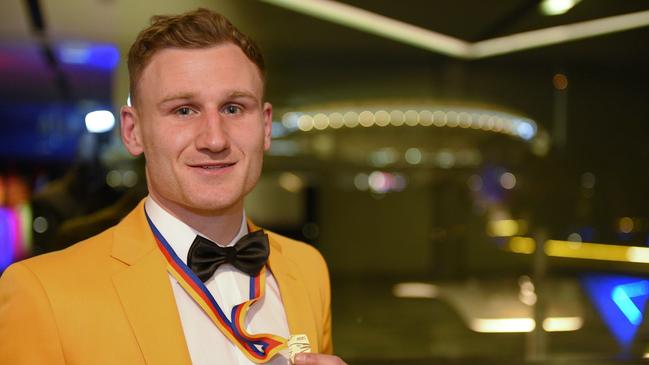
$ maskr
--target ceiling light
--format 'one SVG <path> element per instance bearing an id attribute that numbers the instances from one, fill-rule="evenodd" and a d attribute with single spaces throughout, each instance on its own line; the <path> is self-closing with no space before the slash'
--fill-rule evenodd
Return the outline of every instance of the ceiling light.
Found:
<path id="1" fill-rule="evenodd" d="M 515 136 L 525 141 L 531 141 L 538 134 L 538 127 L 534 121 L 525 117 L 494 109 L 489 109 L 466 107 L 459 107 L 455 105 L 438 105 L 416 104 L 404 105 L 402 109 L 393 109 L 389 112 L 385 109 L 387 105 L 382 104 L 363 107 L 349 110 L 347 105 L 341 106 L 331 106 L 325 109 L 319 108 L 314 110 L 302 109 L 288 112 L 283 115 L 281 124 L 285 131 L 282 136 L 294 132 L 346 128 L 353 128 L 359 126 L 370 128 L 391 126 L 396 127 L 425 127 L 429 128 L 454 127 L 470 128 Z"/>
<path id="2" fill-rule="evenodd" d="M 340 2 L 329 0 L 261 0 L 268 3 L 317 18 L 328 21 L 410 45 L 439 53 L 461 58 L 466 58 L 470 44 L 465 41 L 397 20 Z"/>
<path id="3" fill-rule="evenodd" d="M 516 52 L 523 50 L 564 43 L 571 41 L 642 27 L 649 26 L 649 10 L 627 14 L 614 16 L 581 22 L 524 32 L 477 42 L 472 44 L 470 50 L 471 54 L 470 58 L 476 59 Z"/>
<path id="4" fill-rule="evenodd" d="M 331 0 L 261 0 L 268 3 L 317 18 L 335 23 L 423 49 L 462 59 L 477 59 L 535 48 L 642 27 L 649 26 L 649 11 L 643 11 L 531 31 L 495 38 L 473 43 L 439 33 L 346 4 Z M 562 0 L 571 3 L 573 7 L 579 0 Z"/>
<path id="5" fill-rule="evenodd" d="M 592 243 L 552 240 L 547 240 L 544 246 L 544 251 L 548 256 L 568 258 L 598 260 L 639 263 L 649 263 L 649 247 Z M 512 237 L 506 249 L 512 252 L 530 254 L 534 252 L 535 243 L 533 239 L 528 237 Z"/>
<path id="6" fill-rule="evenodd" d="M 507 246 L 508 250 L 515 253 L 528 254 L 534 253 L 535 251 L 536 244 L 534 239 L 527 237 L 512 237 L 509 242 Z"/>
<path id="7" fill-rule="evenodd" d="M 432 299 L 437 297 L 439 294 L 439 289 L 436 285 L 427 283 L 413 282 L 406 282 L 402 283 L 398 283 L 393 287 L 392 292 L 395 297 L 402 298 L 428 298 Z"/>
<path id="8" fill-rule="evenodd" d="M 279 185 L 285 190 L 292 193 L 298 193 L 304 188 L 305 184 L 301 177 L 291 172 L 284 172 L 279 175 L 278 180 Z"/>
<path id="9" fill-rule="evenodd" d="M 487 224 L 487 234 L 492 237 L 510 237 L 519 234 L 520 230 L 519 225 L 519 221 L 511 219 L 506 219 L 502 220 L 489 221 Z"/>
<path id="10" fill-rule="evenodd" d="M 544 0 L 539 4 L 539 8 L 544 15 L 550 16 L 559 15 L 563 14 L 567 12 L 578 3 L 582 0 Z"/>
<path id="11" fill-rule="evenodd" d="M 528 317 L 516 317 L 512 318 L 477 318 L 472 321 L 470 325 L 471 329 L 477 332 L 486 333 L 521 333 L 533 331 L 536 326 L 535 319 Z M 550 317 L 543 320 L 543 329 L 548 332 L 552 332 L 575 331 L 581 328 L 584 320 L 580 317 Z"/>
<path id="12" fill-rule="evenodd" d="M 59 44 L 56 48 L 58 56 L 61 62 L 67 64 L 79 65 L 110 70 L 114 69 L 117 65 L 119 61 L 119 52 L 116 46 L 109 44 L 100 44 L 85 42 L 64 42 Z"/>
<path id="13" fill-rule="evenodd" d="M 375 113 L 375 122 L 377 126 L 379 126 L 383 127 L 389 125 L 390 121 L 390 115 L 387 111 L 383 110 L 380 110 Z"/>
<path id="14" fill-rule="evenodd" d="M 298 118 L 298 126 L 301 131 L 310 131 L 313 127 L 313 119 L 311 116 L 307 115 L 303 115 Z"/>
<path id="15" fill-rule="evenodd" d="M 582 327 L 583 323 L 583 318 L 576 316 L 578 317 L 551 317 L 544 319 L 543 324 L 543 329 L 548 332 L 559 332 L 574 331 L 578 330 Z"/>
<path id="16" fill-rule="evenodd" d="M 405 159 L 408 163 L 412 165 L 416 165 L 420 163 L 422 159 L 422 155 L 421 151 L 417 148 L 412 147 L 414 148 L 409 148 L 405 153 Z"/>
<path id="17" fill-rule="evenodd" d="M 88 131 L 92 133 L 101 133 L 110 131 L 114 126 L 115 122 L 115 118 L 113 114 L 109 111 L 105 110 L 98 110 L 88 113 L 85 117 L 85 124 Z"/>
<path id="18" fill-rule="evenodd" d="M 484 333 L 516 333 L 531 332 L 535 327 L 535 320 L 528 317 L 518 317 L 516 318 L 476 318 L 471 322 L 470 327 L 473 331 Z"/>
<path id="19" fill-rule="evenodd" d="M 516 179 L 515 175 L 509 172 L 506 172 L 500 176 L 500 185 L 505 189 L 509 190 L 513 189 L 516 185 Z"/>

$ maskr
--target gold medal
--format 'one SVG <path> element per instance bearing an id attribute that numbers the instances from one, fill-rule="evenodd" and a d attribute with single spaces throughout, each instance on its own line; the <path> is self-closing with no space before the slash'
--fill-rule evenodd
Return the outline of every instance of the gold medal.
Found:
<path id="1" fill-rule="evenodd" d="M 294 363 L 295 356 L 299 353 L 310 353 L 311 349 L 309 341 L 307 335 L 303 334 L 297 335 L 291 335 L 289 338 L 287 343 L 289 351 L 289 357 L 292 364 Z"/>

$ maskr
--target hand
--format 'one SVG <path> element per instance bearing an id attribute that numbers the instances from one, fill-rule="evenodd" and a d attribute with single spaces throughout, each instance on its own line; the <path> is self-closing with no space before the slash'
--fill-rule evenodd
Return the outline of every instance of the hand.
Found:
<path id="1" fill-rule="evenodd" d="M 347 365 L 343 360 L 336 356 L 332 355 L 321 354 L 311 353 L 300 353 L 295 356 L 295 365 Z"/>

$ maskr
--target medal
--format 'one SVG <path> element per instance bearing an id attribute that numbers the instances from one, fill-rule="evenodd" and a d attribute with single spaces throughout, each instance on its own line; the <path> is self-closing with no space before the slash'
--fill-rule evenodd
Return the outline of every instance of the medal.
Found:
<path id="1" fill-rule="evenodd" d="M 225 314 L 209 291 L 202 282 L 175 253 L 171 247 L 146 214 L 146 216 L 157 245 L 167 262 L 167 270 L 202 309 L 223 334 L 235 345 L 253 362 L 259 364 L 267 362 L 286 346 L 286 339 L 280 336 L 269 334 L 249 334 L 245 328 L 245 317 L 251 305 L 264 295 L 265 289 L 266 267 L 264 266 L 256 276 L 250 276 L 249 295 L 249 300 L 236 305 L 232 308 L 230 320 Z"/>
<path id="2" fill-rule="evenodd" d="M 309 341 L 307 335 L 303 334 L 297 335 L 291 335 L 288 340 L 289 356 L 291 363 L 294 363 L 295 357 L 298 353 L 310 353 L 311 349 Z"/>

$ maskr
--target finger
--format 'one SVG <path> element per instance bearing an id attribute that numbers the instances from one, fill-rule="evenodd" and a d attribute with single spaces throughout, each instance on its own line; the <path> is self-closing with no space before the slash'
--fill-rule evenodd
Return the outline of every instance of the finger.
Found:
<path id="1" fill-rule="evenodd" d="M 295 365 L 347 365 L 339 357 L 332 355 L 319 354 L 309 353 L 300 353 L 295 356 Z"/>

